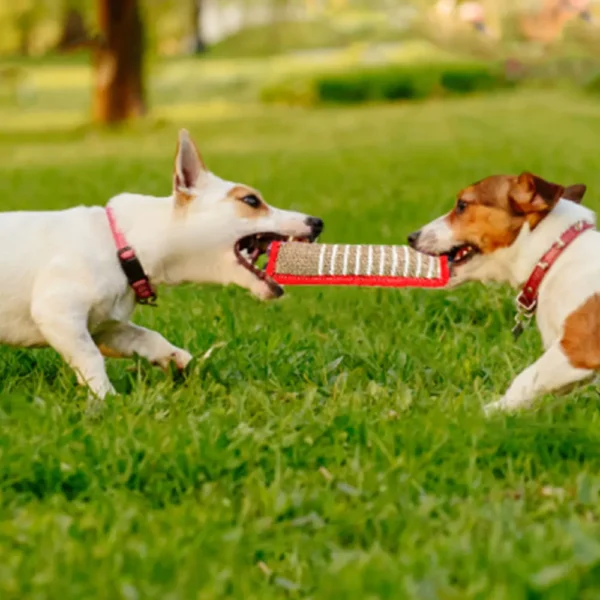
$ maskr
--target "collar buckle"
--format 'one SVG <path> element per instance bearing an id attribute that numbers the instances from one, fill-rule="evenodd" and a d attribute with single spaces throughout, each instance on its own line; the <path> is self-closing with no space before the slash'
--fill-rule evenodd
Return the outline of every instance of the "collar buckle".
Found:
<path id="1" fill-rule="evenodd" d="M 517 295 L 515 302 L 518 316 L 519 314 L 526 318 L 531 318 L 535 312 L 537 307 L 537 297 L 530 297 L 525 293 L 525 289 Z"/>
<path id="2" fill-rule="evenodd" d="M 529 325 L 535 313 L 537 306 L 537 299 L 533 298 L 532 300 L 528 301 L 525 295 L 522 291 L 517 297 L 515 302 L 516 306 L 515 323 L 511 331 L 515 341 L 519 338 L 524 331 Z"/>
<path id="3" fill-rule="evenodd" d="M 127 246 L 119 249 L 117 253 L 121 267 L 127 279 L 130 286 L 135 293 L 137 302 L 144 305 L 156 306 L 156 294 L 139 260 L 131 247 Z"/>

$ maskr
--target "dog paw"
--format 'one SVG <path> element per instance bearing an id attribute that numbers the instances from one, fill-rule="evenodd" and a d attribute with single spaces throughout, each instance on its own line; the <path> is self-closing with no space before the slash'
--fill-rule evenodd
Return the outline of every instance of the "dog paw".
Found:
<path id="1" fill-rule="evenodd" d="M 113 396 L 117 395 L 117 392 L 109 380 L 104 381 L 88 383 L 84 382 L 79 382 L 79 385 L 84 386 L 87 390 L 88 401 L 96 401 L 102 404 L 107 396 Z"/>
<path id="2" fill-rule="evenodd" d="M 169 368 L 173 366 L 180 371 L 184 371 L 193 358 L 191 354 L 185 350 L 181 349 L 176 349 L 170 353 L 170 354 L 155 361 L 163 370 L 169 370 Z"/>
<path id="3" fill-rule="evenodd" d="M 486 417 L 492 416 L 493 414 L 504 413 L 510 413 L 515 412 L 524 407 L 521 402 L 511 402 L 504 397 L 499 400 L 489 403 L 483 407 L 483 412 Z"/>
<path id="4" fill-rule="evenodd" d="M 500 401 L 496 401 L 486 404 L 482 409 L 485 416 L 488 417 L 501 412 L 505 410 L 502 400 L 498 400 Z"/>
<path id="5" fill-rule="evenodd" d="M 105 404 L 106 397 L 115 396 L 118 394 L 112 384 L 110 384 L 99 393 L 88 388 L 86 398 L 85 417 L 91 420 L 100 419 L 104 414 L 106 410 L 106 402 Z"/>
<path id="6" fill-rule="evenodd" d="M 190 353 L 185 350 L 180 349 L 172 354 L 172 360 L 176 367 L 181 371 L 185 370 L 189 363 L 192 361 L 193 357 Z"/>
<path id="7" fill-rule="evenodd" d="M 102 418 L 106 410 L 106 405 L 104 401 L 97 398 L 97 396 L 89 395 L 86 402 L 85 411 L 85 417 L 90 420 L 98 420 Z"/>

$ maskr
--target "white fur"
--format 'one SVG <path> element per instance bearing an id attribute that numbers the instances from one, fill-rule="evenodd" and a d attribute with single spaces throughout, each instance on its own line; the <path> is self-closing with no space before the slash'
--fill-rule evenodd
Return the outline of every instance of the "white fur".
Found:
<path id="1" fill-rule="evenodd" d="M 539 289 L 536 319 L 545 350 L 544 355 L 517 376 L 501 399 L 488 405 L 485 410 L 489 413 L 499 410 L 514 410 L 529 406 L 535 398 L 544 393 L 556 391 L 593 376 L 595 372 L 572 367 L 560 344 L 566 318 L 594 294 L 600 293 L 600 262 L 596 260 L 600 253 L 600 233 L 594 229 L 582 233 L 559 257 L 548 272 Z M 531 232 L 526 224 L 512 245 L 488 255 L 478 255 L 464 265 L 457 268 L 452 280 L 452 286 L 470 280 L 503 282 L 519 288 L 526 282 L 538 261 L 570 226 L 581 220 L 586 220 L 596 224 L 596 215 L 587 208 L 562 198 L 547 217 Z M 462 242 L 452 238 L 452 231 L 443 218 L 435 221 L 423 228 L 418 245 L 419 249 L 430 252 L 445 252 Z"/>
<path id="2" fill-rule="evenodd" d="M 129 319 L 135 307 L 135 299 L 117 259 L 115 245 L 103 207 L 79 207 L 61 211 L 0 213 L 0 287 L 3 291 L 0 301 L 0 342 L 27 347 L 51 345 L 76 372 L 79 382 L 87 385 L 99 399 L 114 391 L 106 373 L 100 346 L 122 356 L 139 355 L 165 368 L 172 361 L 182 370 L 192 358 L 188 352 L 172 345 L 159 334 L 134 325 Z M 233 252 L 234 243 L 245 235 L 266 232 L 297 236 L 307 236 L 312 232 L 304 214 L 269 207 L 266 215 L 255 218 L 242 218 L 237 214 L 234 201 L 225 197 L 237 184 L 222 180 L 205 169 L 186 132 L 182 130 L 175 169 L 177 177 L 173 196 L 162 198 L 125 193 L 110 200 L 118 225 L 135 251 L 153 284 L 177 284 L 183 282 L 237 284 L 252 291 L 259 298 L 266 299 L 272 296 L 269 286 L 240 265 Z M 185 206 L 176 206 L 176 197 L 181 191 L 189 195 Z"/>

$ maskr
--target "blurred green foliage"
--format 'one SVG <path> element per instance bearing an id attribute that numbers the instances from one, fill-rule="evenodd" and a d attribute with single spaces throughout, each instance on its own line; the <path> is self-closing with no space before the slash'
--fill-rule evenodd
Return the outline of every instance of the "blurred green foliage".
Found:
<path id="1" fill-rule="evenodd" d="M 489 91 L 505 88 L 513 84 L 508 81 L 502 67 L 487 63 L 463 62 L 443 64 L 386 66 L 366 68 L 353 68 L 346 71 L 323 75 L 307 80 L 302 84 L 298 79 L 288 80 L 276 86 L 267 87 L 262 94 L 264 101 L 290 103 L 295 99 L 303 103 L 308 100 L 312 102 L 353 104 L 358 103 L 403 100 L 412 100 Z"/>

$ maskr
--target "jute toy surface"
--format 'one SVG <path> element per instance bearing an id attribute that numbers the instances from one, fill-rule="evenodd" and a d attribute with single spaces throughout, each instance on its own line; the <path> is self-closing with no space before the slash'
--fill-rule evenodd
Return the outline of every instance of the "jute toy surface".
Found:
<path id="1" fill-rule="evenodd" d="M 271 246 L 266 271 L 269 276 L 278 283 L 284 285 L 344 285 L 357 286 L 441 288 L 449 282 L 450 270 L 447 257 L 434 257 L 418 252 L 407 246 L 357 245 L 335 244 L 310 244 L 298 242 L 274 242 Z"/>

